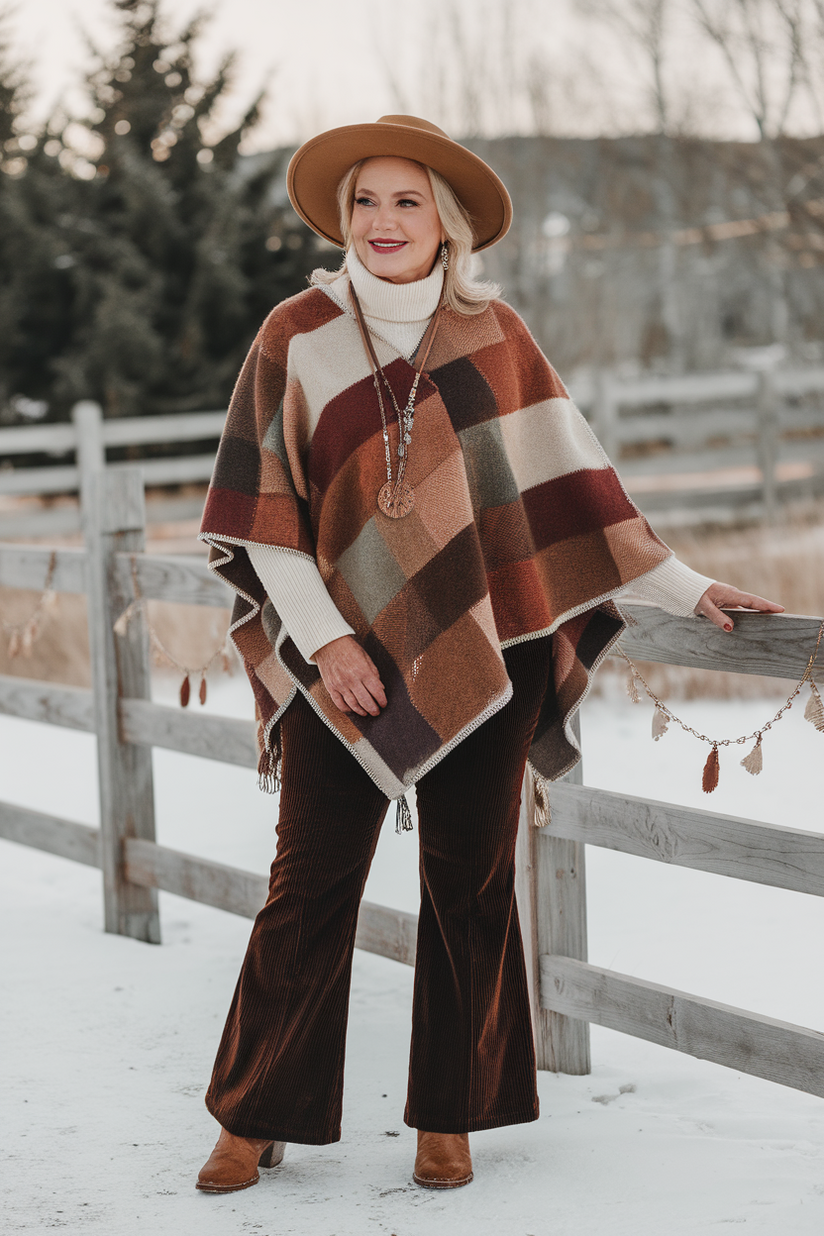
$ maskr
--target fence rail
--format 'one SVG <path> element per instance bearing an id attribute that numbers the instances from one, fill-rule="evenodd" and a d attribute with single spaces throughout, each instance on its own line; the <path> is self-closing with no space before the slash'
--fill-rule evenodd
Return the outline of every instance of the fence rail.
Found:
<path id="1" fill-rule="evenodd" d="M 88 592 L 93 675 L 92 690 L 0 676 L 0 713 L 93 733 L 99 748 L 101 829 L 0 801 L 0 836 L 103 869 L 105 929 L 151 942 L 160 941 L 157 893 L 161 889 L 242 915 L 254 915 L 266 897 L 266 877 L 167 848 L 155 840 L 151 748 L 160 747 L 251 768 L 257 763 L 253 722 L 191 713 L 153 703 L 149 697 L 148 642 L 141 620 L 132 621 L 124 635 L 114 635 L 113 623 L 132 598 L 132 561 L 144 597 L 225 608 L 229 593 L 200 560 L 153 556 L 143 553 L 143 484 L 138 470 L 98 472 L 91 487 L 87 549 L 57 551 L 54 585 L 59 591 Z M 587 960 L 585 846 L 596 845 L 650 859 L 819 896 L 824 895 L 824 835 L 598 790 L 581 784 L 581 767 L 551 790 L 552 821 L 538 830 L 529 783 L 524 786 L 517 851 L 517 886 L 540 1067 L 581 1074 L 590 1071 L 589 1023 L 595 1022 L 824 1097 L 824 1034 L 588 964 Z M 738 614 L 735 639 L 702 620 L 671 617 L 647 605 L 628 606 L 634 621 L 622 640 L 631 656 L 668 663 L 794 678 L 801 676 L 820 626 L 817 617 Z M 414 963 L 416 916 L 395 909 L 363 903 L 356 945 L 407 964 Z M 0 544 L 0 585 L 40 589 L 51 558 L 51 550 Z"/>

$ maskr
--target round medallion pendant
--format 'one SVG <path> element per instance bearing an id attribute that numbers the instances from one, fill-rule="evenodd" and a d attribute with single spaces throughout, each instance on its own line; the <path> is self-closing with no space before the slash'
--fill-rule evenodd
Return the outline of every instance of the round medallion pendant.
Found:
<path id="1" fill-rule="evenodd" d="M 414 493 L 412 489 L 407 483 L 403 481 L 399 484 L 395 485 L 389 482 L 385 483 L 378 493 L 377 504 L 380 510 L 389 518 L 398 519 L 408 515 L 414 507 Z"/>

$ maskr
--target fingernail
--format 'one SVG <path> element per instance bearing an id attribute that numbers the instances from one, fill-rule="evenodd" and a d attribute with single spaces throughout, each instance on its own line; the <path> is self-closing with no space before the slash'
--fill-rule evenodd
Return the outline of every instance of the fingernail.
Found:
<path id="1" fill-rule="evenodd" d="M 734 626 L 730 623 L 726 623 L 724 626 L 724 630 L 728 632 L 732 631 L 733 627 Z"/>

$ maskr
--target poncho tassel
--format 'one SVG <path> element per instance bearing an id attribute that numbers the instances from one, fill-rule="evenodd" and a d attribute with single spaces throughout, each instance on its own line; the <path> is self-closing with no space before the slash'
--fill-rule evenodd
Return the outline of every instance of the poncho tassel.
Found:
<path id="1" fill-rule="evenodd" d="M 815 682 L 810 681 L 811 694 L 806 706 L 804 714 L 805 719 L 811 722 L 819 732 L 824 732 L 824 704 Z"/>
<path id="2" fill-rule="evenodd" d="M 275 793 L 281 789 L 281 760 L 282 756 L 279 725 L 274 725 L 269 736 L 269 745 L 261 744 L 258 766 L 258 786 L 264 793 Z"/>
<path id="3" fill-rule="evenodd" d="M 716 789 L 719 781 L 719 758 L 717 745 L 713 745 L 703 770 L 702 788 L 705 793 L 711 793 Z"/>
<path id="4" fill-rule="evenodd" d="M 399 835 L 405 831 L 413 831 L 413 823 L 410 809 L 405 794 L 396 800 L 395 832 Z"/>

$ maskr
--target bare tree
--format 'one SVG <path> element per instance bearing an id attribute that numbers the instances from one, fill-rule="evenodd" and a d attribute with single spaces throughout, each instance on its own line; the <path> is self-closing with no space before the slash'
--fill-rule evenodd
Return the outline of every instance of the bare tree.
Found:
<path id="1" fill-rule="evenodd" d="M 657 133 L 665 133 L 669 130 L 670 111 L 665 64 L 672 4 L 670 0 L 581 0 L 580 11 L 583 15 L 609 23 L 628 43 L 630 50 L 640 54 L 640 60 L 644 69 L 648 74 L 648 93 Z"/>
<path id="2" fill-rule="evenodd" d="M 699 28 L 719 49 L 739 99 L 755 122 L 761 140 L 767 140 L 784 133 L 791 108 L 804 79 L 804 58 L 805 0 L 692 0 L 692 6 Z"/>

